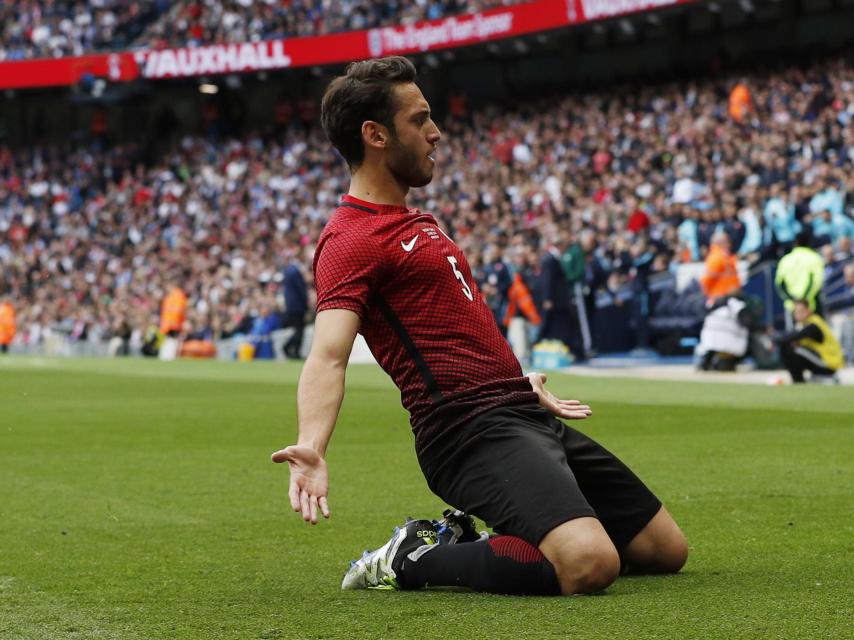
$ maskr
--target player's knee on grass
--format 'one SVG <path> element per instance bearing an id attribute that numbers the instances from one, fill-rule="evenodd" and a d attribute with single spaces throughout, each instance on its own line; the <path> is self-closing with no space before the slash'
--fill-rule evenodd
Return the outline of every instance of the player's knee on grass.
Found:
<path id="1" fill-rule="evenodd" d="M 563 524 L 548 533 L 540 545 L 540 549 L 554 567 L 563 595 L 596 593 L 606 588 L 618 577 L 620 570 L 620 558 L 615 548 L 599 522 L 594 518 L 580 518 Z"/>
<path id="2" fill-rule="evenodd" d="M 686 563 L 688 555 L 688 547 L 686 539 L 681 530 L 663 506 L 653 519 L 629 544 L 623 551 L 622 557 L 627 566 L 627 571 L 631 573 L 662 574 L 679 572 Z"/>
<path id="3" fill-rule="evenodd" d="M 603 545 L 587 549 L 571 559 L 571 565 L 563 572 L 559 571 L 558 575 L 564 595 L 596 593 L 605 589 L 615 581 L 620 571 L 620 561 L 617 551 L 609 541 L 609 546 Z"/>
<path id="4" fill-rule="evenodd" d="M 677 539 L 673 540 L 671 544 L 661 551 L 658 565 L 662 573 L 677 573 L 683 568 L 687 561 L 688 555 L 688 548 L 687 541 L 680 531 Z"/>

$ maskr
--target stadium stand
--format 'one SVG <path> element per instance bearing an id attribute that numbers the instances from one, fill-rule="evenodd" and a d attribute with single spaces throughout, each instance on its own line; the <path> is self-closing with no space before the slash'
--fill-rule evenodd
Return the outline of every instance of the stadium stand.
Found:
<path id="1" fill-rule="evenodd" d="M 346 0 L 339 2 L 323 2 L 319 0 L 184 0 L 177 2 L 162 0 L 136 0 L 132 2 L 119 2 L 115 0 L 89 0 L 85 2 L 52 2 L 44 0 L 0 3 L 0 62 L 36 58 L 52 58 L 77 55 L 98 51 L 116 51 L 132 48 L 152 48 L 196 46 L 217 43 L 255 41 L 297 36 L 305 36 L 394 25 L 402 25 L 514 4 L 522 0 L 479 0 L 475 3 L 456 0 Z"/>
<path id="2" fill-rule="evenodd" d="M 412 205 L 434 212 L 478 268 L 484 253 L 498 257 L 509 271 L 521 270 L 534 286 L 542 250 L 554 245 L 567 255 L 581 241 L 588 294 L 642 291 L 648 278 L 704 257 L 716 229 L 729 234 L 734 251 L 751 262 L 779 258 L 802 227 L 812 231 L 815 244 L 840 264 L 850 260 L 854 223 L 854 71 L 849 59 L 837 57 L 814 64 L 682 84 L 630 87 L 471 111 L 462 105 L 444 124 L 436 181 L 413 194 Z M 187 136 L 148 163 L 139 146 L 95 144 L 0 151 L 0 260 L 3 287 L 16 302 L 20 342 L 37 343 L 50 330 L 78 339 L 141 332 L 152 323 L 169 283 L 181 282 L 190 299 L 188 333 L 219 338 L 244 330 L 278 296 L 281 266 L 297 257 L 309 277 L 313 245 L 337 197 L 347 189 L 346 172 L 316 126 L 298 124 L 278 135 L 254 133 L 235 139 Z M 740 82 L 749 90 L 751 109 L 739 120 L 729 113 L 727 94 Z"/>
<path id="3" fill-rule="evenodd" d="M 90 0 L 86 2 L 55 2 L 43 0 L 30 0 L 22 2 L 5 2 L 0 5 L 0 61 L 10 61 L 34 58 L 52 58 L 82 54 L 99 50 L 117 50 L 129 47 L 141 34 L 146 24 L 154 21 L 165 12 L 170 3 L 163 0 L 137 0 L 130 2 L 111 0 Z"/>
<path id="4" fill-rule="evenodd" d="M 318 0 L 289 0 L 282 2 L 263 0 L 210 1 L 185 0 L 174 3 L 169 14 L 151 25 L 142 38 L 145 44 L 155 47 L 178 46 L 194 46 L 218 43 L 266 40 L 286 37 L 315 35 L 395 25 L 406 25 L 456 14 L 473 13 L 500 6 L 515 4 L 521 0 L 479 0 L 475 2 L 464 2 L 460 0 L 414 0 L 399 2 L 388 0 L 347 0 L 340 2 L 322 2 Z"/>

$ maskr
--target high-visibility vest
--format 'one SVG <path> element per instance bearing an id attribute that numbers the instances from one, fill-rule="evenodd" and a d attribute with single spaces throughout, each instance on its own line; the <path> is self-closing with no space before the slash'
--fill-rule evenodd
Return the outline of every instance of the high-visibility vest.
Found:
<path id="1" fill-rule="evenodd" d="M 520 274 L 516 272 L 512 283 L 508 291 L 508 306 L 504 318 L 504 325 L 508 326 L 518 310 L 531 322 L 535 325 L 540 325 L 541 319 L 529 290 L 525 284 Z"/>
<path id="2" fill-rule="evenodd" d="M 726 252 L 720 246 L 712 245 L 706 261 L 706 273 L 700 281 L 707 297 L 713 299 L 728 295 L 738 290 L 741 284 L 738 274 L 736 257 Z"/>
<path id="3" fill-rule="evenodd" d="M 825 321 L 821 317 L 816 314 L 811 314 L 806 321 L 806 325 L 812 324 L 818 327 L 822 333 L 823 339 L 820 343 L 810 339 L 802 339 L 799 341 L 801 345 L 816 352 L 828 368 L 835 371 L 842 368 L 844 364 L 844 358 L 843 351 L 840 344 Z"/>
<path id="4" fill-rule="evenodd" d="M 0 345 L 9 345 L 14 337 L 16 330 L 16 321 L 14 308 L 7 302 L 0 304 Z"/>
<path id="5" fill-rule="evenodd" d="M 160 329 L 162 333 L 167 334 L 173 331 L 181 331 L 184 323 L 187 304 L 187 299 L 186 295 L 181 289 L 176 287 L 164 298 L 161 308 L 161 322 Z"/>
<path id="6" fill-rule="evenodd" d="M 807 247 L 796 247 L 778 262 L 775 279 L 775 283 L 787 309 L 791 310 L 793 306 L 793 300 L 806 300 L 809 304 L 811 309 L 815 310 L 815 302 L 823 284 L 824 276 L 824 261 L 818 253 Z"/>

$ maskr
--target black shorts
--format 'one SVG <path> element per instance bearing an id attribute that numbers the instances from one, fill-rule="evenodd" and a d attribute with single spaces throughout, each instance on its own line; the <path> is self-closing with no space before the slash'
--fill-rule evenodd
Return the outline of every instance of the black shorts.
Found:
<path id="1" fill-rule="evenodd" d="M 550 530 L 567 521 L 586 516 L 598 518 L 617 549 L 622 550 L 660 509 L 661 503 L 628 467 L 589 437 L 569 427 L 537 405 L 497 408 L 478 417 L 447 439 L 428 448 L 419 460 L 430 489 L 450 505 L 480 518 L 497 533 L 519 536 L 536 547 Z"/>

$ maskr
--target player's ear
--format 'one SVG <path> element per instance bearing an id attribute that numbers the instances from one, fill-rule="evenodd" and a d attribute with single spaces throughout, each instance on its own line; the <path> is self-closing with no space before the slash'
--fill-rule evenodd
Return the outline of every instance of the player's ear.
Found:
<path id="1" fill-rule="evenodd" d="M 379 149 L 385 149 L 387 143 L 389 138 L 389 133 L 387 127 L 377 122 L 368 120 L 363 122 L 361 131 L 363 143 L 368 147 Z"/>

